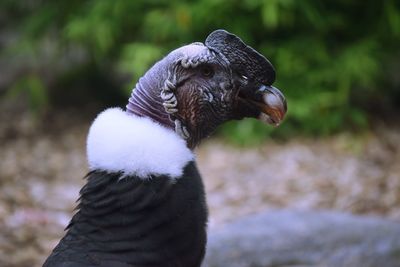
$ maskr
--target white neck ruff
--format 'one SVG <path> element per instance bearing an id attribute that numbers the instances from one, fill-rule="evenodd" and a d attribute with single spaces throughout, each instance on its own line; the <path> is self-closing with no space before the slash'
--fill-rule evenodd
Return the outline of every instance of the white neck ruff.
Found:
<path id="1" fill-rule="evenodd" d="M 87 155 L 90 170 L 100 170 L 110 172 L 121 172 L 125 175 L 135 175 L 145 179 L 153 175 L 167 175 L 174 179 L 178 178 L 183 174 L 183 169 L 190 161 L 194 160 L 194 156 L 191 150 L 186 146 L 186 142 L 177 134 L 172 130 L 166 128 L 151 119 L 130 114 L 119 108 L 111 108 L 100 113 L 94 121 L 90 128 L 87 140 Z"/>

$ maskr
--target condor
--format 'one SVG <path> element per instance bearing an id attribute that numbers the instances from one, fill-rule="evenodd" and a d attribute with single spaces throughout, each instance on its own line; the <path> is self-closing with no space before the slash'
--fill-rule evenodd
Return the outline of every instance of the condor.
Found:
<path id="1" fill-rule="evenodd" d="M 278 125 L 286 114 L 286 102 L 282 93 L 272 85 L 275 79 L 275 70 L 268 60 L 236 36 L 224 30 L 216 30 L 209 35 L 204 44 L 198 42 L 176 49 L 156 64 L 138 81 L 125 110 L 112 108 L 100 113 L 91 126 L 87 140 L 87 154 L 90 171 L 87 175 L 87 183 L 81 190 L 77 212 L 68 225 L 66 234 L 55 248 L 44 264 L 45 267 L 61 266 L 66 267 L 110 266 L 117 267 L 200 267 L 205 252 L 206 242 L 207 209 L 203 184 L 195 163 L 195 157 L 192 150 L 221 124 L 230 120 L 237 120 L 249 117 L 257 118 L 269 124 Z"/>

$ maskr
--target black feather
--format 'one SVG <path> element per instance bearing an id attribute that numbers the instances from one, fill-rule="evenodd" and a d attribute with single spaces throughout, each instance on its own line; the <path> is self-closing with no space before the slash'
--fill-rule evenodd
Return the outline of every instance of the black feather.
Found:
<path id="1" fill-rule="evenodd" d="M 155 176 L 146 180 L 133 176 L 123 177 L 121 173 L 110 173 L 98 171 L 89 173 L 87 177 L 87 184 L 82 188 L 81 193 L 79 208 L 67 228 L 68 232 L 56 247 L 45 263 L 44 267 L 62 266 L 67 267 L 71 266 L 80 267 L 86 266 L 157 267 L 199 267 L 204 256 L 206 240 L 206 228 L 207 212 L 203 184 L 194 162 L 190 162 L 185 168 L 182 176 L 175 181 L 167 176 Z"/>

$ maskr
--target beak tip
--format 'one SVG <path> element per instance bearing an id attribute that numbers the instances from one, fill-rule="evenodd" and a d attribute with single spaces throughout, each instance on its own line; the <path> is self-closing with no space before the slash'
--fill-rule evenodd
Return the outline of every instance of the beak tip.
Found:
<path id="1" fill-rule="evenodd" d="M 284 117 L 280 118 L 279 116 L 279 118 L 272 116 L 269 115 L 264 113 L 260 113 L 259 117 L 257 118 L 261 121 L 267 124 L 269 124 L 275 127 L 278 127 L 280 124 L 283 118 Z"/>
<path id="2" fill-rule="evenodd" d="M 287 105 L 286 100 L 283 94 L 276 88 L 272 86 L 271 87 L 270 87 L 264 92 L 263 99 L 264 103 L 268 108 L 265 109 L 265 112 L 262 112 L 260 116 L 262 121 L 264 121 L 277 127 L 284 118 L 287 111 Z M 268 119 L 265 118 L 268 117 Z"/>

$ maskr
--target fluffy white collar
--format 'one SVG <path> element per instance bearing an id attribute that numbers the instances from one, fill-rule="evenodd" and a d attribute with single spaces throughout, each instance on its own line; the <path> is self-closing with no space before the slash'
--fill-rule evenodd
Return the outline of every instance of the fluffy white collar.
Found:
<path id="1" fill-rule="evenodd" d="M 90 170 L 102 170 L 110 172 L 122 172 L 126 175 L 136 175 L 142 178 L 147 178 L 151 175 L 168 175 L 172 178 L 178 178 L 182 175 L 184 166 L 195 158 L 193 153 L 186 145 L 185 141 L 173 131 L 164 127 L 148 118 L 139 117 L 135 115 L 129 114 L 118 108 L 112 108 L 104 111 L 97 116 L 90 128 L 87 140 L 87 156 Z"/>

